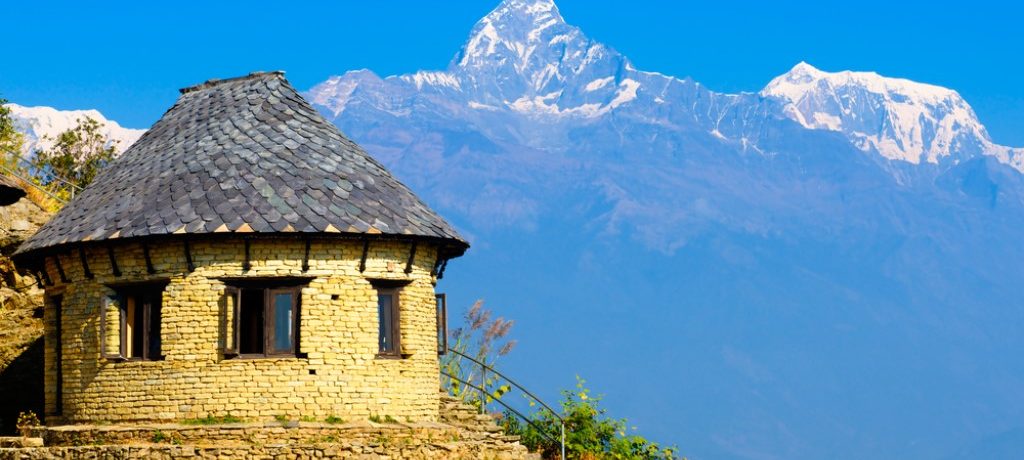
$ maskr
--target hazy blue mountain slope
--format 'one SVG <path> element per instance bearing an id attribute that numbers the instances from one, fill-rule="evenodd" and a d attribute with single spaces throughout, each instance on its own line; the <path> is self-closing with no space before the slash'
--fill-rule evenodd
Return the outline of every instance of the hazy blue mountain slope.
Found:
<path id="1" fill-rule="evenodd" d="M 606 394 L 615 414 L 628 415 L 644 434 L 678 443 L 691 458 L 946 458 L 958 452 L 992 452 L 995 458 L 1009 458 L 1024 426 L 1024 333 L 1020 231 L 1024 226 L 1024 182 L 1017 149 L 996 145 L 956 92 L 872 74 L 825 73 L 802 63 L 757 94 L 720 94 L 691 81 L 638 70 L 624 57 L 565 22 L 550 0 L 506 0 L 474 27 L 466 44 L 445 70 L 382 78 L 364 70 L 333 77 L 307 93 L 316 106 L 473 239 L 473 248 L 452 266 L 439 288 L 450 292 L 453 309 L 484 296 L 500 313 L 516 319 L 520 346 L 504 366 L 551 399 L 579 373 Z"/>

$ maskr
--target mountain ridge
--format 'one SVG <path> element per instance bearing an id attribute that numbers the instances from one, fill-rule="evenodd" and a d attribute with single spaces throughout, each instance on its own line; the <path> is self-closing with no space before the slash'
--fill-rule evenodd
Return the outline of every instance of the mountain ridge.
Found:
<path id="1" fill-rule="evenodd" d="M 15 129 L 25 135 L 25 142 L 23 154 L 30 156 L 34 151 L 51 147 L 55 138 L 61 133 L 74 128 L 80 119 L 91 118 L 101 124 L 100 133 L 116 144 L 118 152 L 123 152 L 143 134 L 146 130 L 121 127 L 116 121 L 109 120 L 98 111 L 93 109 L 81 110 L 60 110 L 45 106 L 36 106 L 28 107 L 13 103 L 9 103 L 4 106 L 10 109 Z"/>
<path id="2" fill-rule="evenodd" d="M 581 374 L 602 389 L 613 414 L 623 414 L 653 438 L 677 443 L 690 458 L 759 459 L 788 458 L 945 458 L 950 452 L 967 451 L 1024 420 L 1024 369 L 1012 351 L 1024 346 L 1017 325 L 1024 324 L 1019 228 L 1024 224 L 1024 180 L 1011 148 L 995 148 L 968 106 L 930 104 L 864 86 L 848 91 L 865 105 L 814 105 L 817 86 L 803 87 L 789 99 L 759 92 L 731 94 L 715 92 L 695 81 L 641 71 L 611 47 L 596 43 L 549 11 L 550 1 L 528 14 L 532 2 L 506 1 L 480 21 L 447 68 L 383 77 L 366 70 L 335 76 L 306 93 L 317 108 L 454 223 L 474 247 L 451 267 L 442 285 L 454 305 L 483 296 L 517 319 L 520 348 L 501 365 L 531 388 L 550 388 Z M 965 125 L 951 136 L 916 119 L 888 115 L 910 109 L 924 111 L 933 127 Z M 1013 436 L 1004 451 L 1024 448 Z"/>
<path id="3" fill-rule="evenodd" d="M 970 106 L 955 90 L 905 79 L 885 77 L 873 72 L 844 71 L 831 73 L 817 69 L 802 61 L 788 72 L 773 79 L 759 94 L 785 100 L 785 114 L 809 129 L 823 129 L 842 132 L 858 147 L 867 151 L 873 150 L 884 157 L 916 164 L 921 162 L 938 163 L 946 157 L 961 161 L 978 154 L 992 156 L 1024 173 L 1024 150 L 1001 146 L 994 143 Z"/>
<path id="4" fill-rule="evenodd" d="M 665 100 L 665 93 L 678 86 L 694 87 L 686 90 L 712 101 L 703 108 L 709 133 L 726 141 L 727 137 L 717 123 L 729 111 L 717 109 L 729 100 L 747 99 L 745 110 L 768 110 L 775 116 L 790 118 L 808 129 L 823 129 L 842 132 L 859 150 L 874 152 L 886 159 L 912 163 L 968 160 L 977 155 L 988 155 L 1024 173 L 1024 149 L 995 145 L 971 108 L 953 89 L 865 72 L 823 72 L 803 62 L 767 83 L 759 92 L 730 94 L 712 91 L 694 81 L 636 69 L 629 59 L 606 45 L 589 39 L 579 28 L 566 23 L 554 1 L 509 0 L 501 3 L 474 26 L 469 37 L 445 70 L 418 71 L 410 74 L 381 77 L 366 69 L 334 76 L 310 89 L 307 95 L 336 119 L 341 116 L 348 101 L 357 94 L 359 84 L 374 86 L 390 94 L 428 93 L 452 99 L 472 110 L 512 111 L 549 121 L 565 117 L 597 118 L 630 103 L 650 106 L 678 102 Z M 813 85 L 791 86 L 789 93 L 781 91 L 782 83 L 800 70 L 810 68 L 816 82 L 827 82 L 839 76 L 849 76 L 844 89 L 873 97 L 874 106 L 861 107 L 863 113 L 852 112 L 848 106 L 798 108 L 801 102 L 825 97 L 812 93 Z M 896 103 L 877 88 L 887 85 L 903 88 L 931 88 L 914 94 L 899 94 L 901 101 Z M 880 129 L 861 129 L 870 121 L 889 125 Z M 731 140 L 750 145 L 749 137 L 741 134 Z M 938 93 L 946 94 L 942 100 L 928 99 Z M 777 103 L 768 103 L 755 97 L 777 99 Z M 837 123 L 846 116 L 846 126 Z M 947 104 L 950 109 L 940 113 Z"/>

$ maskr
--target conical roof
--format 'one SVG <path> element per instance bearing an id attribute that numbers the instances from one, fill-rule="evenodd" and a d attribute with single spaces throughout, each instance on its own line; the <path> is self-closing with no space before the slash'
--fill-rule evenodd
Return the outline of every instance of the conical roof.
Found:
<path id="1" fill-rule="evenodd" d="M 179 100 L 139 140 L 100 173 L 91 184 L 18 249 L 19 254 L 76 243 L 166 235 L 250 232 L 254 235 L 279 233 L 393 236 L 435 238 L 458 256 L 469 246 L 449 224 L 426 205 L 376 161 L 326 120 L 285 80 L 282 72 L 270 72 L 223 80 L 214 80 L 182 90 Z"/>

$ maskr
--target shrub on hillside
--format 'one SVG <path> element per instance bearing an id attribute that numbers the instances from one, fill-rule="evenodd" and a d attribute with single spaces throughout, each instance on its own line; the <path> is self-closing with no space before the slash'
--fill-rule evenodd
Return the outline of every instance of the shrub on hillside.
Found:
<path id="1" fill-rule="evenodd" d="M 576 390 L 563 390 L 562 412 L 565 425 L 565 440 L 567 457 L 577 459 L 677 459 L 676 447 L 664 447 L 637 434 L 630 434 L 626 419 L 615 419 L 607 416 L 606 409 L 600 407 L 601 397 L 591 395 L 590 390 L 585 387 L 585 381 L 577 377 Z M 534 452 L 539 452 L 547 459 L 559 458 L 560 452 L 560 421 L 550 411 L 543 409 L 530 416 L 530 423 L 523 422 L 507 411 L 501 422 L 507 434 L 521 436 L 521 442 Z"/>

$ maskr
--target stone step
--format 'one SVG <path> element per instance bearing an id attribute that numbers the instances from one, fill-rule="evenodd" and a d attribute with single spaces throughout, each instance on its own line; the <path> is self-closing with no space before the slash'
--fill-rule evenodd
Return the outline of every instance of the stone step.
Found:
<path id="1" fill-rule="evenodd" d="M 44 445 L 42 438 L 34 437 L 22 437 L 0 437 L 0 448 L 9 448 L 32 447 L 39 447 Z"/>

